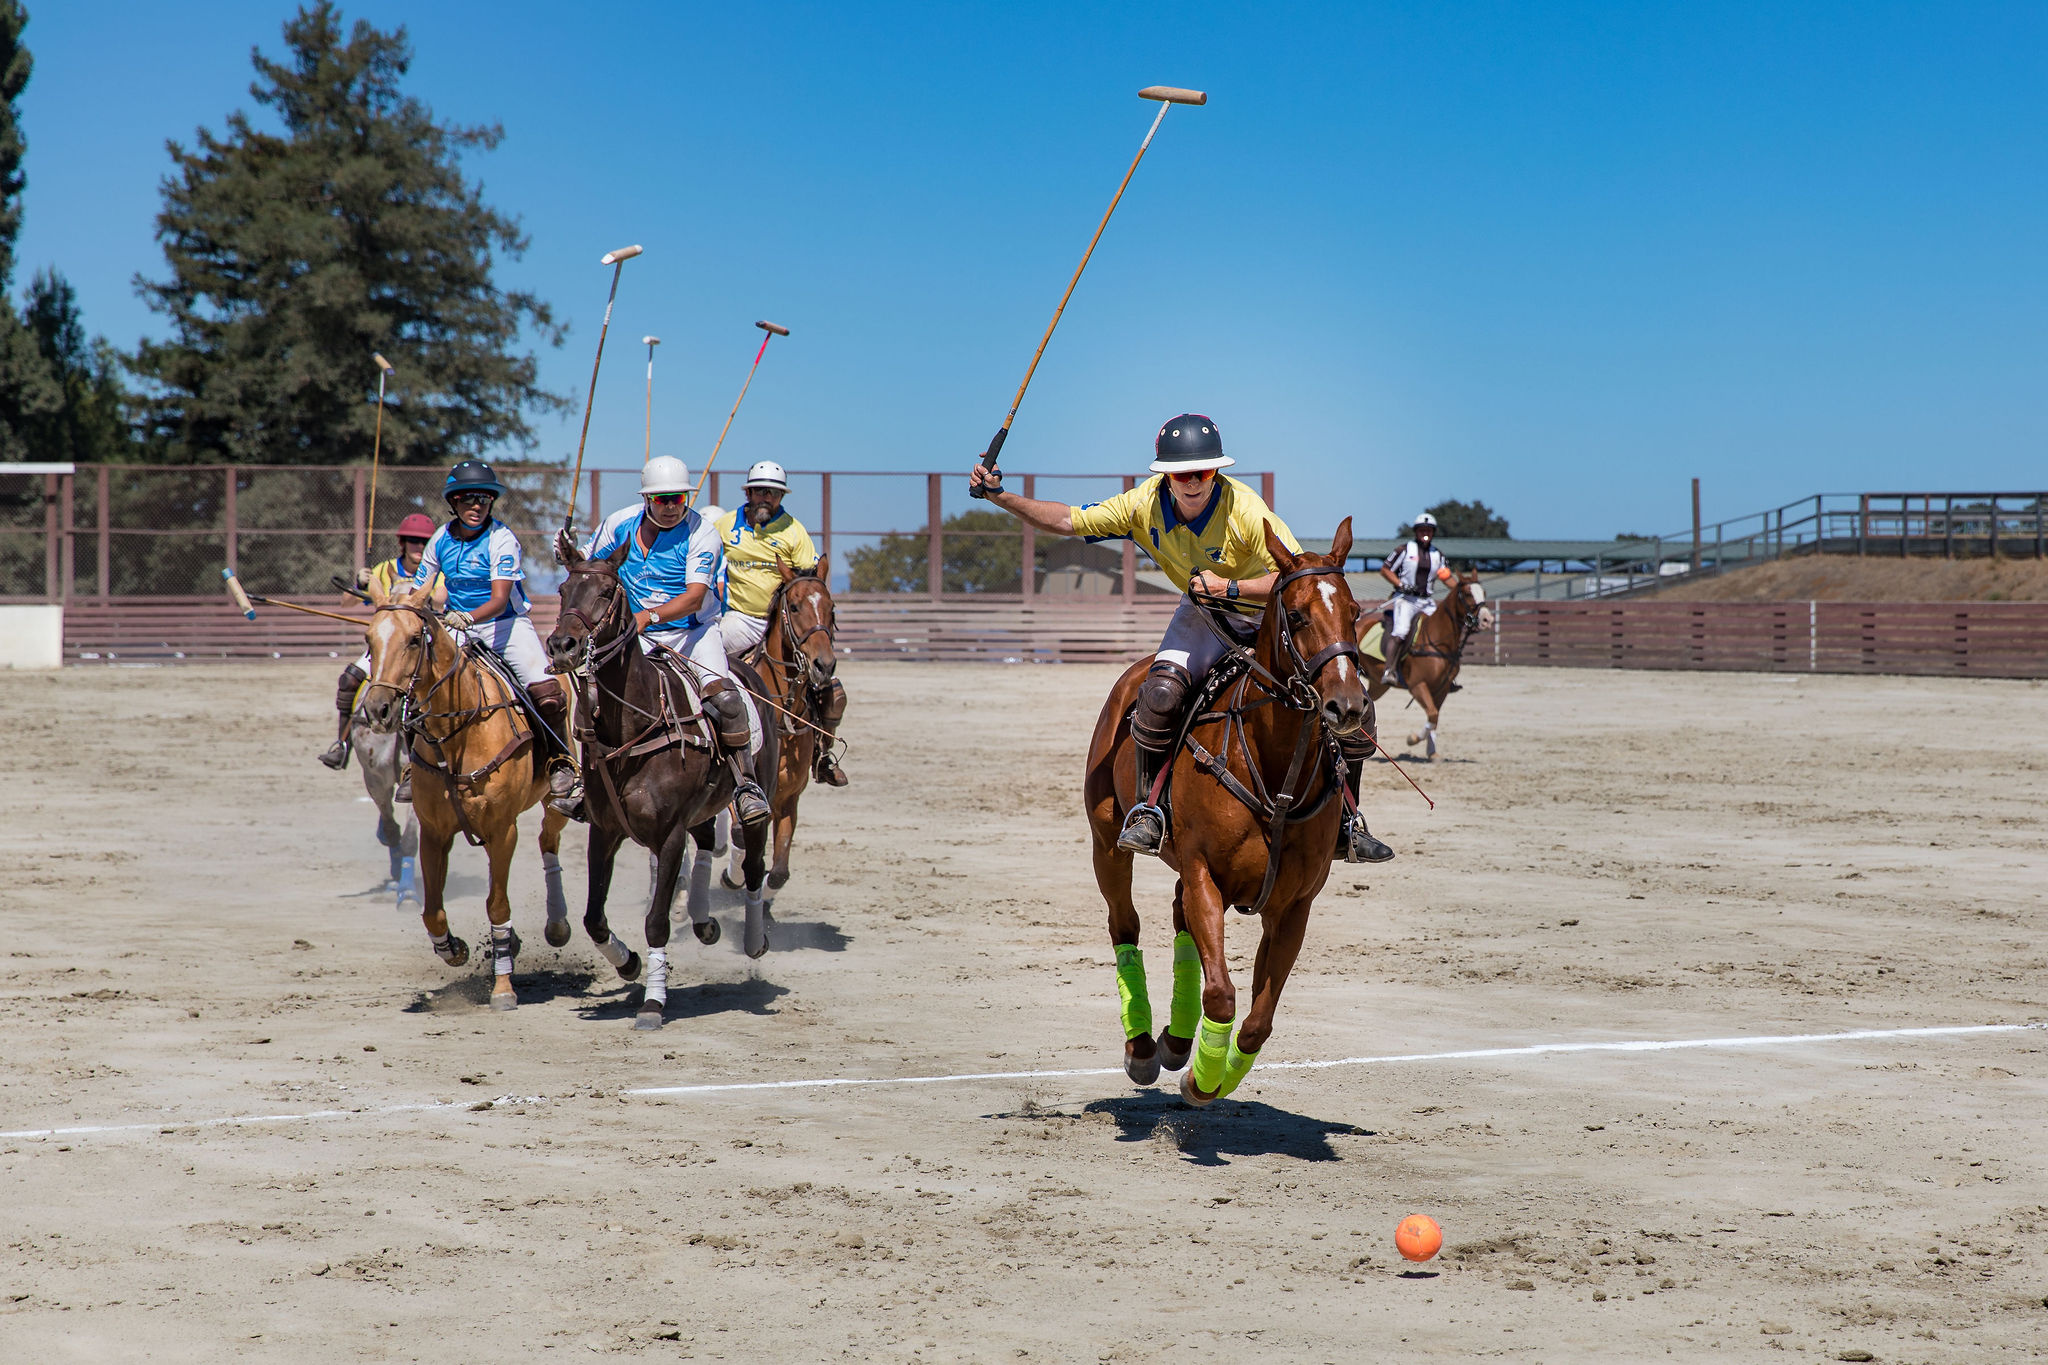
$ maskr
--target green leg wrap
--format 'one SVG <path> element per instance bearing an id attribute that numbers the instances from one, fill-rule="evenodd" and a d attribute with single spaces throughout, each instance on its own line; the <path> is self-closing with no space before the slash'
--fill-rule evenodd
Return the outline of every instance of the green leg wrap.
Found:
<path id="1" fill-rule="evenodd" d="M 1215 1092 L 1224 1081 L 1226 1056 L 1231 1044 L 1232 1022 L 1219 1023 L 1204 1016 L 1200 1023 L 1193 1063 L 1193 1079 L 1196 1086 L 1204 1092 Z"/>
<path id="2" fill-rule="evenodd" d="M 1200 1015 L 1200 1000 L 1202 988 L 1202 974 L 1198 951 L 1191 935 L 1183 930 L 1174 937 L 1173 984 L 1169 1029 L 1176 1037 L 1193 1040 Z"/>
<path id="3" fill-rule="evenodd" d="M 1257 1053 L 1246 1053 L 1239 1050 L 1236 1039 L 1232 1037 L 1223 1065 L 1223 1076 L 1222 1083 L 1217 1093 L 1219 1098 L 1233 1092 L 1255 1064 Z"/>
<path id="4" fill-rule="evenodd" d="M 1135 944 L 1116 946 L 1116 972 L 1123 1027 L 1127 1039 L 1151 1034 L 1152 1016 L 1146 981 L 1142 950 Z"/>

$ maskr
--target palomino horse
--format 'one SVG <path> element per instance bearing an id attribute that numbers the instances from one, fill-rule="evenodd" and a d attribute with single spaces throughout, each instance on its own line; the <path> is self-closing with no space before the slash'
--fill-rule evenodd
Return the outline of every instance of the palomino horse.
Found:
<path id="1" fill-rule="evenodd" d="M 492 1008 L 509 1011 L 519 1003 L 511 975 L 521 943 L 512 925 L 507 883 L 517 840 L 517 817 L 547 795 L 545 738 L 534 733 L 509 684 L 479 660 L 469 656 L 456 632 L 441 620 L 426 589 L 416 589 L 377 606 L 367 630 L 372 675 L 360 710 L 379 734 L 400 729 L 409 746 L 413 777 L 413 807 L 421 829 L 420 861 L 425 897 L 422 918 L 437 956 L 454 968 L 468 963 L 469 945 L 449 932 L 443 899 L 451 845 L 458 833 L 486 850 L 489 866 L 487 905 L 495 962 Z M 547 941 L 557 948 L 568 941 L 567 907 L 560 894 L 559 842 L 565 816 L 544 809 L 539 840 L 548 886 Z"/>
<path id="2" fill-rule="evenodd" d="M 799 572 L 778 558 L 777 565 L 783 581 L 772 599 L 757 666 L 781 730 L 780 766 L 774 797 L 773 858 L 765 883 L 771 892 L 779 890 L 789 881 L 789 857 L 797 822 L 798 801 L 809 783 L 821 740 L 816 695 L 830 687 L 837 665 L 832 643 L 836 630 L 836 614 L 829 586 L 827 558 L 821 557 L 814 568 Z M 721 880 L 730 890 L 740 887 L 739 878 L 721 871 Z M 741 846 L 734 842 L 732 873 L 740 872 Z"/>
<path id="3" fill-rule="evenodd" d="M 1277 1002 L 1303 942 L 1312 903 L 1327 878 L 1345 795 L 1331 740 L 1358 731 L 1369 712 L 1353 630 L 1355 605 L 1341 569 L 1353 539 L 1349 517 L 1337 529 L 1330 555 L 1294 554 L 1267 528 L 1265 539 L 1280 574 L 1245 667 L 1207 710 L 1184 721 L 1185 742 L 1173 759 L 1167 832 L 1160 857 L 1177 872 L 1171 1023 L 1154 1039 L 1131 883 L 1133 855 L 1116 846 L 1124 815 L 1134 800 L 1135 762 L 1128 718 L 1151 659 L 1133 664 L 1113 688 L 1099 716 L 1090 745 L 1084 790 L 1093 839 L 1094 872 L 1107 906 L 1123 1011 L 1126 1073 L 1140 1085 L 1194 1061 L 1180 1083 L 1183 1098 L 1198 1106 L 1231 1092 L 1246 1075 L 1271 1033 Z M 1225 956 L 1225 910 L 1230 906 L 1263 917 L 1250 1009 L 1233 1040 L 1236 994 Z"/>
<path id="4" fill-rule="evenodd" d="M 1438 722 L 1442 705 L 1454 687 L 1464 651 L 1475 631 L 1491 628 L 1493 611 L 1475 572 L 1460 573 L 1453 590 L 1434 613 L 1419 617 L 1413 645 L 1403 653 L 1400 672 L 1407 691 L 1423 709 L 1425 722 L 1422 732 L 1408 736 L 1409 745 L 1425 743 L 1427 756 L 1435 760 L 1439 751 Z M 1361 607 L 1359 640 L 1363 641 L 1380 614 L 1368 606 Z M 1369 677 L 1370 695 L 1374 701 L 1389 690 L 1377 668 Z"/>
<path id="5" fill-rule="evenodd" d="M 699 713 L 693 714 L 679 679 L 643 652 L 618 572 L 632 546 L 623 543 L 610 557 L 587 560 L 565 536 L 556 546 L 567 571 L 555 628 L 546 641 L 555 671 L 577 679 L 586 809 L 590 825 L 585 930 L 625 981 L 639 977 L 643 963 L 610 927 L 605 912 L 616 854 L 627 837 L 655 852 L 657 881 L 646 913 L 647 977 L 635 1029 L 659 1029 L 665 1020 L 671 911 L 685 854 L 692 839 L 706 852 L 713 846 L 715 816 L 733 797 L 736 778 L 718 754 L 715 728 Z M 769 833 L 766 823 L 733 831 L 735 842 L 745 841 L 746 953 L 755 958 L 767 952 L 767 913 L 762 893 Z M 779 733 L 763 719 L 762 753 L 755 772 L 775 772 Z M 718 930 L 707 909 L 695 929 L 700 942 L 715 942 Z M 735 677 L 759 690 L 759 680 L 741 665 Z M 766 793 L 772 806 L 775 796 L 772 778 Z"/>

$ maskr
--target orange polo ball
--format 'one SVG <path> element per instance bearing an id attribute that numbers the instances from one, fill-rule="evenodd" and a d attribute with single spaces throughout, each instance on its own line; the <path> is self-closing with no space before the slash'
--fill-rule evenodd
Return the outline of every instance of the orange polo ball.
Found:
<path id="1" fill-rule="evenodd" d="M 1395 1235 L 1396 1247 L 1404 1258 L 1414 1262 L 1424 1262 L 1434 1257 L 1442 1246 L 1443 1236 L 1441 1228 L 1435 1220 L 1427 1215 L 1415 1214 L 1404 1218 L 1398 1226 Z"/>

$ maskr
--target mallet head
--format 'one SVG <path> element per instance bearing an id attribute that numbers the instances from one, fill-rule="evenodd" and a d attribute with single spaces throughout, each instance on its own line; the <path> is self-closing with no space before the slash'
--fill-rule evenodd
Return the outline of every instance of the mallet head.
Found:
<path id="1" fill-rule="evenodd" d="M 394 366 L 379 353 L 373 353 L 373 359 L 382 371 L 386 373 L 390 373 L 395 372 Z"/>
<path id="2" fill-rule="evenodd" d="M 254 607 L 245 591 L 242 587 L 233 569 L 224 567 L 222 573 L 227 589 L 238 608 L 246 618 L 252 621 L 256 619 Z"/>
<path id="3" fill-rule="evenodd" d="M 643 247 L 636 244 L 609 251 L 601 257 L 601 265 L 615 265 L 643 253 Z"/>
<path id="4" fill-rule="evenodd" d="M 1207 98 L 1206 92 L 1190 89 L 1166 86 L 1149 86 L 1138 91 L 1140 98 L 1151 100 L 1200 106 L 1206 104 Z"/>
<path id="5" fill-rule="evenodd" d="M 762 320 L 754 324 L 759 328 L 774 335 L 785 336 L 790 335 L 789 328 L 768 321 Z"/>
<path id="6" fill-rule="evenodd" d="M 658 345 L 662 341 L 659 337 L 651 335 L 643 336 L 643 343 L 651 347 Z"/>

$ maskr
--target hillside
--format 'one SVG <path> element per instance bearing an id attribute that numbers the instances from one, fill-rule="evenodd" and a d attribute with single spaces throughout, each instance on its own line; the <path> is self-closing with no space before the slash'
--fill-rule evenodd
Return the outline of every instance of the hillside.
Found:
<path id="1" fill-rule="evenodd" d="M 1842 556 L 1802 556 L 1735 570 L 1694 582 L 1679 580 L 1653 594 L 1658 600 L 1763 602 L 1813 600 L 1875 602 L 1978 601 L 2048 601 L 2048 559 L 1909 559 Z"/>

